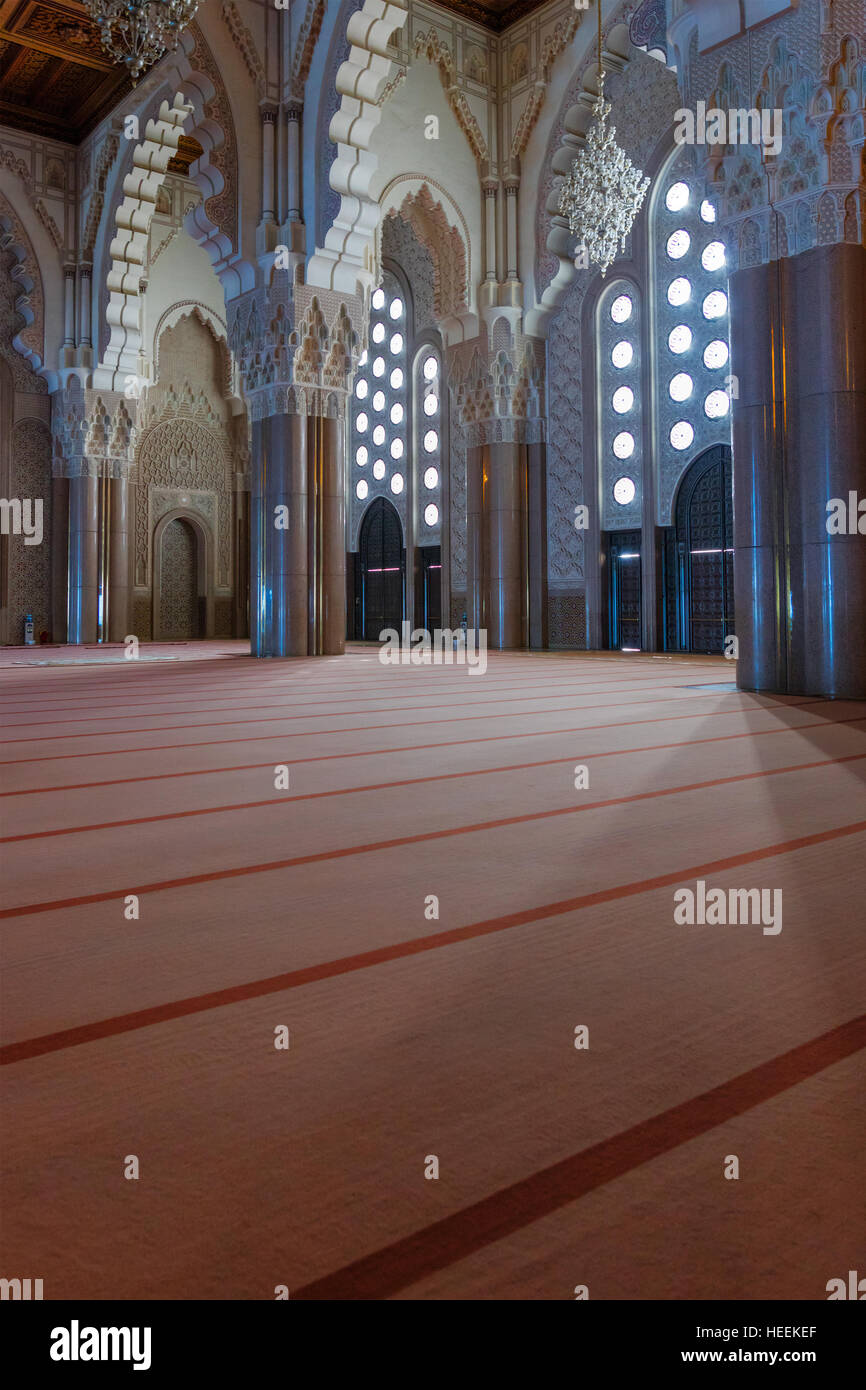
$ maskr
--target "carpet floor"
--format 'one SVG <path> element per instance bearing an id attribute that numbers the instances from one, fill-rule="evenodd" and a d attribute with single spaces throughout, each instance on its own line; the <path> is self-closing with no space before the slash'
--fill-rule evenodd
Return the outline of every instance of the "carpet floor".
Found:
<path id="1" fill-rule="evenodd" d="M 725 660 L 612 654 L 490 653 L 484 675 L 459 667 L 383 667 L 369 646 L 329 659 L 256 662 L 235 642 L 143 646 L 136 661 L 117 648 L 5 650 L 0 656 L 2 1070 L 1 1275 L 43 1279 L 45 1299 L 272 1299 L 280 1286 L 305 1299 L 572 1299 L 580 1287 L 593 1299 L 819 1299 L 862 1260 L 866 1026 L 866 705 L 738 693 Z M 674 894 L 765 889 L 762 920 L 686 924 Z"/>

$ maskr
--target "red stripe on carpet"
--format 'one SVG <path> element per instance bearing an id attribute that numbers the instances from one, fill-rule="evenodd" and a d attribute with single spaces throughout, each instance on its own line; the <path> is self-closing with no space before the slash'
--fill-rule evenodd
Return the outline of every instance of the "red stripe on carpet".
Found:
<path id="1" fill-rule="evenodd" d="M 206 872 L 199 874 L 64 899 L 39 902 L 0 910 L 0 920 L 109 901 L 128 894 L 140 895 L 291 868 L 381 851 L 565 816 L 596 809 L 663 797 L 805 769 L 824 767 L 830 764 L 823 760 L 819 763 L 756 772 L 669 788 L 662 788 L 601 801 L 502 818 L 359 845 L 333 849 L 287 859 Z M 849 755 L 844 761 L 858 760 L 866 754 Z"/>
<path id="2" fill-rule="evenodd" d="M 865 832 L 866 820 L 821 832 L 644 880 L 524 910 L 456 928 L 255 981 L 121 1015 L 3 1046 L 0 1050 L 0 1064 L 7 1065 L 71 1047 L 302 986 L 515 928 L 670 886 Z"/>
<path id="3" fill-rule="evenodd" d="M 495 767 L 427 775 L 353 787 L 339 788 L 256 800 L 105 822 L 73 826 L 0 837 L 0 844 L 47 838 L 224 813 L 231 813 L 264 807 L 287 806 L 297 802 L 386 790 L 419 784 L 526 770 L 575 761 L 573 756 Z M 682 786 L 629 795 L 548 812 L 532 813 L 537 816 L 562 814 L 637 801 L 661 795 L 703 789 L 751 779 L 842 764 L 866 759 L 865 752 L 724 777 L 706 780 Z"/>
<path id="4" fill-rule="evenodd" d="M 866 722 L 866 715 L 858 715 L 782 727 L 652 745 L 604 750 L 579 755 L 582 760 L 689 747 L 715 742 L 757 737 Z M 189 770 L 64 785 L 48 788 L 40 787 L 0 792 L 0 798 L 61 792 L 144 782 L 273 768 L 273 760 L 259 763 Z M 499 735 L 484 739 L 461 740 L 430 745 L 414 745 L 330 755 L 314 755 L 306 758 L 290 760 L 289 766 L 345 758 L 357 758 L 452 747 L 468 743 L 496 741 L 524 737 L 551 737 L 583 730 L 554 730 L 538 733 Z M 524 767 L 543 766 L 562 761 L 572 761 L 570 757 L 520 765 Z M 818 701 L 802 703 L 825 703 Z"/>
<path id="5" fill-rule="evenodd" d="M 514 1233 L 662 1155 L 673 1150 L 786 1091 L 866 1047 L 866 1015 L 862 1015 L 716 1087 L 509 1186 L 417 1232 L 291 1292 L 292 1300 L 382 1300 Z"/>
<path id="6" fill-rule="evenodd" d="M 0 766 L 21 766 L 37 762 L 117 756 L 133 756 L 152 751 L 178 751 L 183 749 L 277 740 L 276 739 L 315 737 L 331 737 L 354 732 L 370 733 L 399 726 L 383 725 L 355 726 L 338 730 L 298 731 L 294 734 L 248 735 L 230 739 L 226 738 L 100 751 L 89 751 L 69 754 L 53 753 L 42 756 L 16 759 L 0 760 Z M 706 712 L 699 710 L 679 715 L 673 714 L 641 720 L 629 720 L 628 727 L 692 718 L 704 720 L 733 714 L 775 709 L 773 706 L 752 705 Z M 443 741 L 444 743 L 415 746 L 419 748 L 431 748 L 453 746 L 474 742 L 488 742 L 500 739 L 536 736 L 536 731 L 520 732 L 515 734 L 490 736 L 475 739 Z M 467 722 L 472 719 L 513 718 L 528 717 L 525 712 L 511 716 L 463 716 L 457 715 L 452 719 L 429 721 L 405 721 L 404 726 L 412 727 Z M 616 727 L 609 724 L 578 726 L 565 730 L 546 729 L 537 734 L 579 733 Z M 804 705 L 827 704 L 825 699 L 797 701 L 783 708 L 798 708 Z M 532 714 L 563 713 L 568 711 L 554 710 L 550 711 L 533 711 Z M 607 703 L 602 705 L 582 707 L 582 709 L 611 708 Z M 362 756 L 354 753 L 332 755 L 335 757 Z M 371 750 L 376 753 L 396 750 Z M 76 737 L 99 737 L 95 734 Z M 650 703 L 643 700 L 629 703 Z M 35 739 L 22 742 L 39 742 Z M 711 698 L 707 695 L 697 698 Z"/>

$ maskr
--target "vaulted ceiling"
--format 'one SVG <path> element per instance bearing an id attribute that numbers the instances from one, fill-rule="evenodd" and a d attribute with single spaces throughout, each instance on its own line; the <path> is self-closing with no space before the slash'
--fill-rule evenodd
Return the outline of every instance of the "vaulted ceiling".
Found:
<path id="1" fill-rule="evenodd" d="M 130 85 L 125 72 L 112 62 L 101 49 L 98 33 L 80 0 L 0 0 L 0 123 L 76 144 L 113 106 Z"/>

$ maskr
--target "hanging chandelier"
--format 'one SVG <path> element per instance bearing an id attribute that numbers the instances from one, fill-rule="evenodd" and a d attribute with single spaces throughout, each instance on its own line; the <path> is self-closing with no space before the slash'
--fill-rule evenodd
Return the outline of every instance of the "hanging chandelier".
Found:
<path id="1" fill-rule="evenodd" d="M 599 265 L 603 279 L 611 264 L 625 249 L 627 238 L 645 198 L 650 182 L 616 143 L 616 128 L 608 125 L 612 104 L 604 99 L 604 73 L 602 51 L 601 0 L 598 0 L 598 95 L 592 109 L 597 120 L 587 134 L 584 148 L 573 164 L 571 173 L 563 182 L 560 192 L 560 213 L 568 219 L 569 228 L 592 262 Z M 581 265 L 578 251 L 574 264 Z"/>
<path id="2" fill-rule="evenodd" d="M 99 30 L 102 48 L 115 62 L 126 68 L 133 82 L 137 81 L 143 71 L 159 60 L 167 51 L 175 49 L 181 31 L 195 15 L 200 0 L 85 0 L 88 13 Z"/>

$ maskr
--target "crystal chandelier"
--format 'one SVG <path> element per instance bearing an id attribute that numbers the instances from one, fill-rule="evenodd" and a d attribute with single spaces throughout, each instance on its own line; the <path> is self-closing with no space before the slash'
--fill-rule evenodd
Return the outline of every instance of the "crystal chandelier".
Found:
<path id="1" fill-rule="evenodd" d="M 102 47 L 115 62 L 125 67 L 134 84 L 145 69 L 150 67 L 168 51 L 175 48 L 181 31 L 195 15 L 200 0 L 85 0 L 88 13 L 99 30 Z"/>
<path id="2" fill-rule="evenodd" d="M 624 252 L 627 238 L 645 198 L 650 182 L 616 143 L 616 128 L 607 124 L 612 104 L 604 99 L 604 73 L 602 55 L 601 0 L 598 0 L 598 96 L 592 109 L 597 120 L 586 136 L 585 148 L 574 162 L 571 173 L 563 182 L 560 192 L 560 213 L 568 219 L 569 227 L 592 261 L 600 267 L 603 278 L 619 252 Z M 580 266 L 579 253 L 574 262 Z"/>

